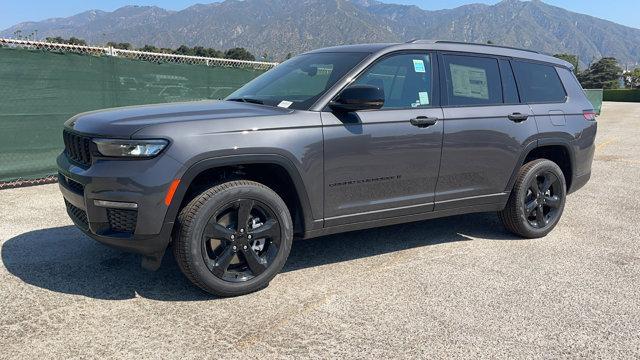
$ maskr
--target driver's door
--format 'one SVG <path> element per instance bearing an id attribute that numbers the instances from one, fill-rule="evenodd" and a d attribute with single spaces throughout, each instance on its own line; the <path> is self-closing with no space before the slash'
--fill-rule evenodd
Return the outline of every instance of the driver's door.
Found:
<path id="1" fill-rule="evenodd" d="M 434 194 L 440 162 L 443 128 L 443 113 L 438 101 L 437 63 L 434 55 L 427 52 L 406 52 L 387 56 L 377 61 L 360 75 L 352 84 L 362 84 L 373 85 L 384 89 L 385 103 L 382 109 L 349 113 L 336 113 L 329 110 L 322 112 L 324 143 L 324 158 L 325 226 L 330 226 L 433 211 L 434 203 Z"/>

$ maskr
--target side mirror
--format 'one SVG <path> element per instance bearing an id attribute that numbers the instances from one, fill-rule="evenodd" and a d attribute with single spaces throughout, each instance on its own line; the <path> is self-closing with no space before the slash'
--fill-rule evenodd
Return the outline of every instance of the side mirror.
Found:
<path id="1" fill-rule="evenodd" d="M 341 94 L 334 100 L 329 103 L 329 107 L 334 111 L 341 112 L 352 112 L 362 110 L 367 110 L 380 109 L 384 104 L 384 90 L 378 87 L 370 85 L 352 85 L 343 90 Z"/>

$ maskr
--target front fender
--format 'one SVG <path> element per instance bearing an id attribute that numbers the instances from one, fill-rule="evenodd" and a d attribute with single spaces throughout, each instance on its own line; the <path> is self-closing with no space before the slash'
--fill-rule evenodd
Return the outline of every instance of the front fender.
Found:
<path id="1" fill-rule="evenodd" d="M 166 215 L 165 223 L 174 222 L 180 209 L 180 206 L 192 182 L 198 175 L 207 170 L 224 166 L 250 164 L 275 164 L 284 168 L 287 172 L 292 180 L 302 208 L 302 212 L 306 231 L 318 229 L 322 227 L 322 221 L 314 219 L 311 203 L 302 176 L 292 161 L 281 155 L 275 154 L 241 154 L 202 159 L 189 166 L 179 178 L 180 182 L 176 190 Z"/>

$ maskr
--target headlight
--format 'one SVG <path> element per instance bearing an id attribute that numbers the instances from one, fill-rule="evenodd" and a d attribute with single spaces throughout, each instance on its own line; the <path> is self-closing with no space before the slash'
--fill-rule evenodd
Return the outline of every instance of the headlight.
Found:
<path id="1" fill-rule="evenodd" d="M 168 141 L 160 139 L 154 140 L 131 140 L 109 139 L 94 139 L 93 141 L 96 145 L 101 155 L 109 157 L 132 157 L 137 158 L 152 157 L 158 154 L 168 145 Z"/>

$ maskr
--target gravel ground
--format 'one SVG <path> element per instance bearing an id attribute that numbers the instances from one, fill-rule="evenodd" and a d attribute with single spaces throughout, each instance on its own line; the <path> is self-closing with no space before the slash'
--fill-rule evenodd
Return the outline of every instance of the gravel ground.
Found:
<path id="1" fill-rule="evenodd" d="M 494 214 L 475 214 L 325 237 L 295 243 L 286 267 L 267 289 L 247 296 L 215 300 L 188 283 L 169 255 L 158 272 L 141 270 L 138 257 L 112 250 L 94 242 L 72 227 L 56 184 L 0 191 L 0 358 L 181 358 L 385 358 L 497 358 L 601 357 L 606 358 L 640 358 L 640 214 L 637 195 L 640 183 L 640 104 L 605 103 L 599 130 L 592 180 L 580 191 L 569 197 L 562 221 L 548 237 L 536 240 L 518 239 L 503 230 Z"/>

